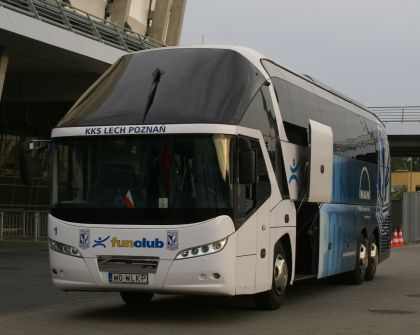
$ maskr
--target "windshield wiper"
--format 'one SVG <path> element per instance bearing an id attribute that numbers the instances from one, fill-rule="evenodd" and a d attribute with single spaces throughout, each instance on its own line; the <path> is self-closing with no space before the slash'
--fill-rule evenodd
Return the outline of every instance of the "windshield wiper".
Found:
<path id="1" fill-rule="evenodd" d="M 158 68 L 157 68 L 152 72 L 153 80 L 146 105 L 143 120 L 143 124 L 151 107 L 153 103 L 156 93 L 158 85 L 164 72 Z"/>

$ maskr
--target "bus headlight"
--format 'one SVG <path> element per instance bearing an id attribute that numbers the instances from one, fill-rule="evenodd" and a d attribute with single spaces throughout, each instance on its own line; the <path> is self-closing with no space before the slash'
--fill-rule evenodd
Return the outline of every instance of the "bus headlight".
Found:
<path id="1" fill-rule="evenodd" d="M 67 255 L 75 257 L 82 257 L 82 256 L 78 249 L 72 246 L 55 241 L 56 240 L 49 239 L 48 242 L 49 248 L 54 251 Z"/>
<path id="2" fill-rule="evenodd" d="M 226 238 L 210 243 L 186 249 L 180 251 L 176 257 L 176 259 L 183 259 L 202 256 L 212 254 L 221 251 L 225 246 L 227 242 L 228 238 L 226 236 Z"/>

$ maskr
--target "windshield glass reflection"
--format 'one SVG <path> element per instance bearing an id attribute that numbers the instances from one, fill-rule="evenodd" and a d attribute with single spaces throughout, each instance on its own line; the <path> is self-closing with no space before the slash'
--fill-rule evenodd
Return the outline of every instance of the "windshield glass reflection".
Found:
<path id="1" fill-rule="evenodd" d="M 223 208 L 232 208 L 232 137 L 228 135 L 161 135 L 157 136 L 131 137 L 74 138 L 58 139 L 56 147 L 56 157 L 54 186 L 56 190 L 53 208 L 93 208 L 146 209 L 182 209 L 193 208 L 200 209 Z"/>

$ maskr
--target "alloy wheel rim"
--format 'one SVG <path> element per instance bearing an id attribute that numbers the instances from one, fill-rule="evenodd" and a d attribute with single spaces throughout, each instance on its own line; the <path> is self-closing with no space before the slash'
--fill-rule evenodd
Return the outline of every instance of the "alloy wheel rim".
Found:
<path id="1" fill-rule="evenodd" d="M 278 255 L 275 262 L 274 267 L 274 283 L 275 289 L 277 294 L 280 295 L 283 293 L 286 288 L 288 280 L 288 272 L 287 263 L 283 257 L 282 255 Z"/>
<path id="2" fill-rule="evenodd" d="M 368 265 L 368 254 L 366 246 L 362 243 L 360 246 L 359 255 L 360 269 L 363 274 L 366 270 Z"/>
<path id="3" fill-rule="evenodd" d="M 370 255 L 372 267 L 375 270 L 378 263 L 378 249 L 375 243 L 373 242 L 372 242 L 370 251 Z"/>

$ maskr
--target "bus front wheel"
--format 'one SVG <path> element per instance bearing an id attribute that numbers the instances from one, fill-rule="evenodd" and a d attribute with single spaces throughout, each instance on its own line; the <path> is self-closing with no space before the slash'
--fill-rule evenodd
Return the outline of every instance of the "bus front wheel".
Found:
<path id="1" fill-rule="evenodd" d="M 272 285 L 270 290 L 264 292 L 258 293 L 254 295 L 254 300 L 257 308 L 262 309 L 271 310 L 278 309 L 281 305 L 285 297 L 287 288 L 289 284 L 290 278 L 288 266 L 288 261 L 287 256 L 281 243 L 279 243 L 275 249 L 274 255 L 273 270 Z"/>
<path id="2" fill-rule="evenodd" d="M 144 292 L 120 292 L 121 299 L 128 305 L 139 306 L 147 304 L 152 300 L 153 294 L 154 293 Z"/>

